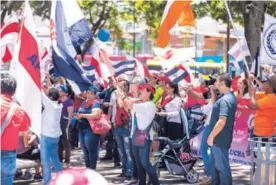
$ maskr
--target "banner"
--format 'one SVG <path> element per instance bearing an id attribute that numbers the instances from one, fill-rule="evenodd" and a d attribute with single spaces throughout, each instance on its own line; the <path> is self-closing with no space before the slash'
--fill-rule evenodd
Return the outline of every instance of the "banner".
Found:
<path id="1" fill-rule="evenodd" d="M 276 18 L 271 16 L 267 14 L 265 14 L 265 20 L 263 32 L 261 39 L 261 47 L 260 60 L 262 64 L 265 64 L 276 65 Z"/>
<path id="2" fill-rule="evenodd" d="M 248 143 L 248 136 L 249 138 L 248 130 L 249 126 L 253 125 L 254 115 L 255 112 L 248 107 L 249 101 L 248 99 L 238 99 L 237 111 L 236 112 L 234 127 L 232 144 L 229 153 L 230 162 L 239 163 L 245 165 L 251 165 L 250 157 L 248 152 L 249 148 Z M 196 156 L 200 156 L 200 148 L 202 133 L 200 134 L 191 140 L 190 143 L 192 147 L 192 151 Z"/>

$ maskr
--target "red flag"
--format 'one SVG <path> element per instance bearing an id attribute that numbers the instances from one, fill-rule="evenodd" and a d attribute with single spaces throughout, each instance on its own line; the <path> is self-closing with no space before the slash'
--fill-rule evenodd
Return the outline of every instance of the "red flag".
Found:
<path id="1" fill-rule="evenodd" d="M 8 22 L 3 23 L 0 33 L 1 45 L 1 60 L 4 64 L 12 59 L 12 56 L 13 50 L 18 38 L 19 25 L 18 20 L 16 17 L 11 17 L 11 18 L 6 21 Z"/>

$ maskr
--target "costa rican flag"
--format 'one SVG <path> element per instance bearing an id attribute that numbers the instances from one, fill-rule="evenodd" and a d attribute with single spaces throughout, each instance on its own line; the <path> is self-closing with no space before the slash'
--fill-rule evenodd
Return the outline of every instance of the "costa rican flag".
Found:
<path id="1" fill-rule="evenodd" d="M 76 49 L 82 44 L 86 41 L 93 38 L 92 34 L 78 4 L 76 0 L 53 0 L 52 4 L 50 26 L 51 35 L 50 36 L 52 41 L 53 49 L 53 62 L 55 71 L 60 75 L 66 78 L 76 93 L 87 90 L 88 87 L 92 85 L 92 83 L 86 75 L 81 65 L 74 59 L 77 54 Z"/>
<path id="2" fill-rule="evenodd" d="M 22 21 L 21 32 L 19 39 L 16 45 L 14 55 L 11 64 L 10 68 L 10 72 L 15 78 L 17 82 L 17 87 L 15 97 L 16 99 L 24 109 L 30 118 L 31 120 L 31 129 L 36 135 L 40 136 L 41 130 L 41 109 L 42 105 L 41 100 L 41 85 L 40 64 L 40 60 L 38 43 L 36 37 L 35 30 L 35 25 L 30 5 L 28 0 L 25 0 L 25 6 L 24 17 Z"/>
<path id="3" fill-rule="evenodd" d="M 188 72 L 188 71 L 184 66 L 180 64 L 180 65 L 177 66 L 166 72 L 165 75 L 169 77 L 168 78 L 175 84 L 176 84 L 180 83 L 183 79 L 184 80 L 189 83 L 191 82 L 191 78 L 189 73 Z"/>
<path id="4" fill-rule="evenodd" d="M 92 66 L 83 66 L 84 72 L 91 82 L 95 81 L 96 79 L 96 74 L 95 67 L 91 65 Z"/>
<path id="5" fill-rule="evenodd" d="M 114 72 L 115 72 L 115 76 L 118 76 L 124 74 L 128 74 L 126 73 L 130 74 L 134 72 L 135 68 L 135 60 L 127 60 L 125 61 L 113 62 Z"/>
<path id="6" fill-rule="evenodd" d="M 1 45 L 0 43 L 1 51 L 1 63 L 5 63 L 10 61 L 12 58 L 12 54 L 14 51 L 14 46 L 15 46 L 18 39 L 19 25 L 17 17 L 12 17 L 6 21 L 3 25 L 0 32 Z"/>

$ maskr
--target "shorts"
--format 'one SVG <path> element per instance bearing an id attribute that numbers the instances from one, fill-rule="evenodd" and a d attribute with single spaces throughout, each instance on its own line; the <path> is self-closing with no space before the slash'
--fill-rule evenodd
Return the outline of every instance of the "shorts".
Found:
<path id="1" fill-rule="evenodd" d="M 39 149 L 35 148 L 31 147 L 33 148 L 31 148 L 27 151 L 21 154 L 19 154 L 18 153 L 17 158 L 21 159 L 36 160 L 40 160 L 40 153 Z"/>

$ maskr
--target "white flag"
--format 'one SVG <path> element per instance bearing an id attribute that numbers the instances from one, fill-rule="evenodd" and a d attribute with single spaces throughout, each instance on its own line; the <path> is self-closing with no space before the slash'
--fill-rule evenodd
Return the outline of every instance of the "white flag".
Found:
<path id="1" fill-rule="evenodd" d="M 41 97 L 41 86 L 40 63 L 39 46 L 36 37 L 35 30 L 35 25 L 30 5 L 28 0 L 26 0 L 25 5 L 24 17 L 21 28 L 21 33 L 18 41 L 16 45 L 15 50 L 11 64 L 10 68 L 10 72 L 15 78 L 17 82 L 17 87 L 15 97 L 16 99 L 24 109 L 30 118 L 31 120 L 31 129 L 36 135 L 40 136 L 41 130 L 41 112 L 42 108 Z"/>
<path id="2" fill-rule="evenodd" d="M 234 57 L 237 62 L 244 59 L 245 56 L 249 56 L 251 55 L 249 50 L 248 47 L 246 40 L 247 39 L 242 39 L 238 41 L 228 52 L 228 54 Z"/>
<path id="3" fill-rule="evenodd" d="M 276 65 L 276 18 L 271 16 L 267 14 L 265 14 L 265 20 L 263 32 L 261 39 L 261 47 L 260 60 L 262 64 L 265 64 Z"/>

